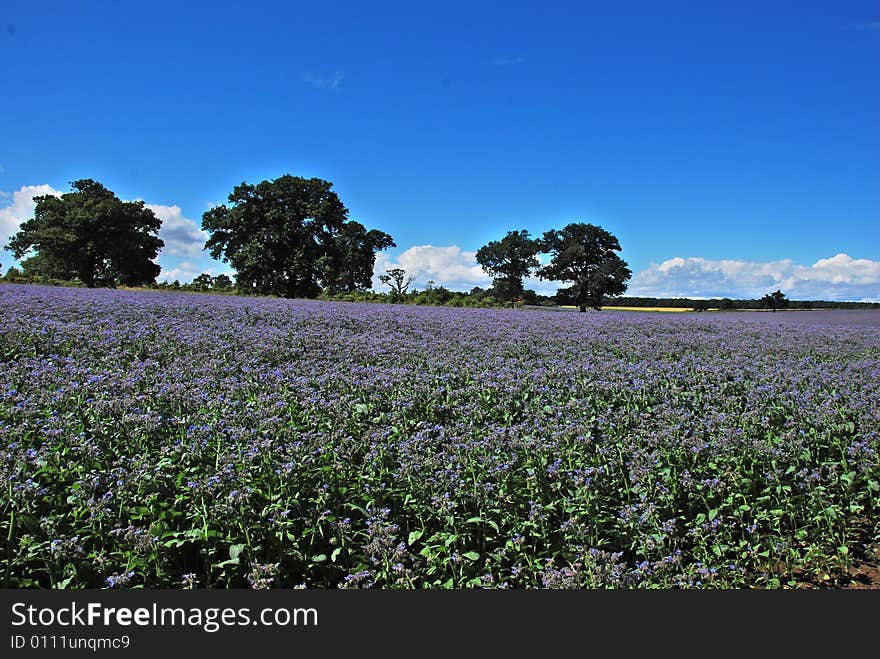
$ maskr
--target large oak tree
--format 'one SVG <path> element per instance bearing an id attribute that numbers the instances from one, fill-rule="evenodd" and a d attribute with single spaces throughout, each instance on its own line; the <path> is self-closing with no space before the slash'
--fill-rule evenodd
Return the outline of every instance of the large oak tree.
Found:
<path id="1" fill-rule="evenodd" d="M 607 296 L 620 295 L 625 292 L 631 273 L 626 263 L 617 254 L 621 249 L 618 239 L 603 228 L 588 223 L 571 223 L 561 230 L 546 231 L 541 239 L 542 251 L 551 254 L 551 262 L 538 271 L 539 278 L 572 283 L 568 286 L 557 290 L 557 302 L 561 304 L 575 304 L 582 313 L 588 307 L 600 310 Z"/>
<path id="2" fill-rule="evenodd" d="M 19 260 L 33 251 L 32 256 L 23 262 L 26 271 L 60 279 L 78 279 L 88 286 L 140 285 L 153 282 L 161 269 L 153 260 L 165 243 L 157 236 L 162 221 L 141 201 L 124 202 L 101 184 L 91 179 L 81 179 L 71 183 L 73 190 L 58 197 L 50 195 L 34 197 L 35 204 L 34 217 L 22 223 L 19 230 L 11 239 L 7 247 Z"/>
<path id="3" fill-rule="evenodd" d="M 485 272 L 493 277 L 493 287 L 498 295 L 512 303 L 523 294 L 523 278 L 529 275 L 533 269 L 541 265 L 536 256 L 541 249 L 538 242 L 530 238 L 529 232 L 525 230 L 509 231 L 501 241 L 491 241 L 477 251 L 475 258 Z"/>
<path id="4" fill-rule="evenodd" d="M 394 245 L 390 235 L 374 230 L 368 231 L 359 223 L 347 220 L 348 212 L 329 182 L 318 178 L 304 178 L 286 174 L 273 180 L 265 180 L 255 185 L 244 182 L 234 188 L 228 199 L 228 204 L 216 206 L 203 214 L 202 228 L 210 234 L 205 246 L 213 257 L 227 262 L 235 269 L 237 286 L 241 292 L 292 297 L 316 297 L 324 289 L 333 293 L 369 287 L 377 250 Z"/>

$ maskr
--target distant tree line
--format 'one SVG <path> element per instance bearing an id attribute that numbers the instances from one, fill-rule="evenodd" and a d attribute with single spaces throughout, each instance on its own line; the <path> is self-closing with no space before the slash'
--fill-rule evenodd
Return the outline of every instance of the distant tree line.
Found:
<path id="1" fill-rule="evenodd" d="M 378 292 L 370 290 L 361 290 L 344 293 L 322 294 L 317 298 L 329 300 L 363 302 L 486 308 L 510 307 L 510 301 L 505 298 L 506 291 L 502 289 L 475 287 L 466 292 L 449 290 L 443 286 L 432 285 L 423 289 L 414 289 L 396 296 L 389 292 Z M 604 307 L 688 308 L 697 311 L 712 309 L 731 310 L 755 310 L 768 308 L 758 299 L 712 298 L 708 299 L 634 297 L 617 297 L 606 300 Z M 234 281 L 227 275 L 212 276 L 204 272 L 189 283 L 179 281 L 151 283 L 145 287 L 160 290 L 212 293 L 239 294 Z M 789 300 L 788 309 L 880 309 L 880 303 L 818 300 Z M 32 283 L 65 286 L 84 286 L 81 281 L 50 278 L 37 275 L 26 275 L 20 268 L 10 267 L 0 281 L 7 283 Z M 556 297 L 537 294 L 534 290 L 526 289 L 515 303 L 516 308 L 531 307 L 555 308 L 559 306 Z"/>
<path id="2" fill-rule="evenodd" d="M 690 308 L 696 310 L 718 309 L 723 310 L 752 310 L 772 308 L 764 298 L 748 299 L 715 298 L 707 299 L 676 298 L 632 297 L 623 296 L 609 299 L 604 306 L 611 307 L 646 307 L 669 308 Z M 816 300 L 793 300 L 788 300 L 782 305 L 776 308 L 801 309 L 815 309 L 820 308 L 851 309 L 880 308 L 880 303 L 874 302 L 863 302 Z"/>
<path id="3" fill-rule="evenodd" d="M 350 293 L 322 296 L 322 299 L 342 301 L 386 303 L 463 307 L 488 308 L 510 307 L 512 303 L 506 298 L 507 290 L 493 287 L 485 288 L 477 286 L 466 292 L 450 290 L 441 285 L 429 284 L 423 289 L 414 289 L 401 293 L 393 292 L 358 291 Z M 553 307 L 557 306 L 552 297 L 539 295 L 532 290 L 526 289 L 513 305 L 519 309 L 527 305 Z"/>

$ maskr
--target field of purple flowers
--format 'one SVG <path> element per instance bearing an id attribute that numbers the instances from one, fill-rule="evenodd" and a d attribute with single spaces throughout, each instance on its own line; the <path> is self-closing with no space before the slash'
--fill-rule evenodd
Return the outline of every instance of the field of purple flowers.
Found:
<path id="1" fill-rule="evenodd" d="M 0 572 L 4 587 L 123 587 L 678 588 L 779 587 L 838 573 L 880 534 L 880 331 L 876 323 L 834 322 L 833 313 L 778 314 L 702 314 L 573 313 L 402 306 L 5 285 L 0 286 L 0 472 Z"/>

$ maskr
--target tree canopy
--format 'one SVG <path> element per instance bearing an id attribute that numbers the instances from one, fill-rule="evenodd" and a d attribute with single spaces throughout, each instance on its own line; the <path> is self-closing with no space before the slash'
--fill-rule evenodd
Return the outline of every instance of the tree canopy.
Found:
<path id="1" fill-rule="evenodd" d="M 618 239 L 603 228 L 587 223 L 571 223 L 561 230 L 546 231 L 540 242 L 542 251 L 551 255 L 551 262 L 538 271 L 539 278 L 572 283 L 568 286 L 557 290 L 557 301 L 561 304 L 570 303 L 579 307 L 580 311 L 585 311 L 588 306 L 600 310 L 606 298 L 624 293 L 632 273 L 626 263 L 617 254 L 621 249 Z"/>
<path id="2" fill-rule="evenodd" d="M 59 279 L 78 279 L 87 286 L 140 285 L 153 282 L 161 269 L 153 260 L 165 243 L 157 236 L 162 221 L 141 201 L 124 202 L 101 184 L 91 179 L 81 179 L 71 183 L 73 190 L 58 197 L 50 195 L 34 197 L 35 204 L 34 217 L 23 222 L 19 230 L 11 239 L 7 247 L 19 259 L 34 251 L 22 264 L 25 271 Z"/>
<path id="3" fill-rule="evenodd" d="M 333 294 L 371 288 L 375 264 L 375 256 L 377 251 L 396 246 L 390 235 L 378 230 L 367 230 L 360 222 L 348 221 L 343 226 L 340 232 L 335 237 L 331 250 L 325 260 L 324 273 L 324 283 L 328 293 Z"/>
<path id="4" fill-rule="evenodd" d="M 540 251 L 540 243 L 530 238 L 529 232 L 525 230 L 509 231 L 501 241 L 491 241 L 476 252 L 476 260 L 485 272 L 493 277 L 493 287 L 499 296 L 512 302 L 523 294 L 523 278 L 529 275 L 533 269 L 541 265 L 536 256 Z"/>
<path id="5" fill-rule="evenodd" d="M 332 183 L 318 178 L 307 179 L 287 174 L 273 180 L 265 180 L 255 185 L 244 182 L 234 188 L 228 199 L 228 204 L 214 207 L 203 214 L 202 228 L 210 234 L 205 246 L 213 257 L 229 263 L 236 272 L 236 282 L 242 292 L 279 295 L 286 297 L 316 297 L 324 289 L 335 293 L 369 287 L 377 251 L 394 245 L 390 235 L 374 230 L 369 231 L 359 223 L 347 220 L 348 211 L 332 188 Z"/>

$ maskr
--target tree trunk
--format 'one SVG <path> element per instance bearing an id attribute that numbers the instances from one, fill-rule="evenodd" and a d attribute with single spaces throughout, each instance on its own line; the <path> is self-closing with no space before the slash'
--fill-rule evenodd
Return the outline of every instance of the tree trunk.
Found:
<path id="1" fill-rule="evenodd" d="M 580 305 L 579 308 L 579 312 L 583 312 L 582 313 L 586 311 L 586 305 Z"/>
<path id="2" fill-rule="evenodd" d="M 87 288 L 95 288 L 95 265 L 93 261 L 85 263 L 81 273 L 81 277 Z"/>

